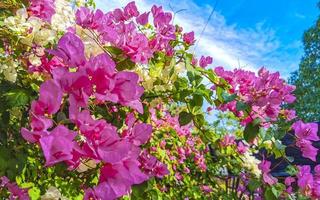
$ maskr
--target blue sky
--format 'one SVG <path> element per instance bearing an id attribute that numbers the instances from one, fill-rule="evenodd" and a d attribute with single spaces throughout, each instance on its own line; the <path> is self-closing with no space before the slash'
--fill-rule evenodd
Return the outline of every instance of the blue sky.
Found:
<path id="1" fill-rule="evenodd" d="M 186 31 L 194 30 L 198 39 L 212 9 L 216 5 L 215 11 L 203 35 L 200 40 L 196 50 L 196 55 L 211 55 L 214 59 L 213 66 L 223 66 L 229 69 L 236 68 L 243 68 L 257 71 L 262 65 L 273 71 L 279 71 L 283 77 L 288 77 L 290 73 L 298 68 L 299 61 L 303 52 L 303 48 L 301 40 L 303 32 L 315 22 L 319 13 L 317 6 L 316 7 L 317 0 L 218 0 L 217 4 L 215 0 L 150 0 L 137 0 L 136 3 L 141 11 L 149 10 L 153 4 L 161 5 L 167 10 L 176 11 L 180 9 L 187 9 L 177 14 L 175 18 L 175 23 L 182 25 Z M 128 0 L 97 0 L 97 7 L 106 11 L 117 7 L 125 6 Z"/>

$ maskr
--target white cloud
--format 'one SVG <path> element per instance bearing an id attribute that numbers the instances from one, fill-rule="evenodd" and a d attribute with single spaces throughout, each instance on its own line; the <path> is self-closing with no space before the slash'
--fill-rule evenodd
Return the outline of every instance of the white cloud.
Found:
<path id="1" fill-rule="evenodd" d="M 238 24 L 228 24 L 222 14 L 215 11 L 196 49 L 196 53 L 199 57 L 202 55 L 211 55 L 214 59 L 214 65 L 219 66 L 223 66 L 230 69 L 241 67 L 246 69 L 255 71 L 262 66 L 264 66 L 274 71 L 277 70 L 283 72 L 285 78 L 291 70 L 289 70 L 298 66 L 294 64 L 299 60 L 292 60 L 292 56 L 280 51 L 280 42 L 277 38 L 274 30 L 266 26 L 264 22 L 257 23 L 255 27 L 249 28 L 243 28 L 236 25 Z M 178 13 L 175 17 L 175 23 L 183 27 L 185 31 L 195 31 L 198 40 L 203 28 L 212 9 L 209 4 L 204 7 L 200 7 L 192 1 L 184 0 L 158 0 L 154 1 L 146 0 L 135 1 L 140 11 L 148 11 L 155 4 L 164 6 L 166 10 L 172 10 L 187 9 Z M 126 5 L 130 0 L 97 0 L 97 7 L 105 10 L 105 11 Z"/>

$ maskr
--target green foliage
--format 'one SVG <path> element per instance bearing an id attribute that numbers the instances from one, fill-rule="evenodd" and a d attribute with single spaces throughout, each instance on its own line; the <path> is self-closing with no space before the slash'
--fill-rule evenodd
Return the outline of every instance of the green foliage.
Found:
<path id="1" fill-rule="evenodd" d="M 297 99 L 293 106 L 296 111 L 298 116 L 305 121 L 310 122 L 316 121 L 320 122 L 320 58 L 320 54 L 319 50 L 320 46 L 320 17 L 313 26 L 307 30 L 304 34 L 303 40 L 304 48 L 304 54 L 302 58 L 300 63 L 299 68 L 296 72 L 292 73 L 289 82 L 297 87 L 294 93 Z"/>
<path id="2" fill-rule="evenodd" d="M 187 125 L 187 124 L 191 122 L 192 118 L 192 114 L 189 113 L 185 111 L 184 111 L 180 113 L 179 116 L 179 122 L 181 126 Z"/>
<path id="3" fill-rule="evenodd" d="M 250 124 L 247 124 L 244 130 L 244 138 L 247 142 L 251 142 L 258 134 L 260 129 L 259 121 L 258 123 L 257 120 L 253 120 L 255 121 L 248 123 Z"/>

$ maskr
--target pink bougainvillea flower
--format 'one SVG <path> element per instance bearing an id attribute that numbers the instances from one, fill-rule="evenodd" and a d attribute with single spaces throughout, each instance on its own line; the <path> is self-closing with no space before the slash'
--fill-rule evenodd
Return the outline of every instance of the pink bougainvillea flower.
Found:
<path id="1" fill-rule="evenodd" d="M 107 53 L 103 53 L 91 58 L 90 59 L 86 66 L 86 69 L 89 75 L 93 76 L 94 75 L 97 73 L 96 70 L 101 69 L 107 76 L 112 77 L 115 73 L 115 68 L 116 66 L 114 62 Z"/>
<path id="2" fill-rule="evenodd" d="M 247 152 L 245 151 L 247 151 L 249 147 L 246 145 L 241 141 L 239 141 L 237 146 L 237 150 L 239 154 L 243 154 Z"/>
<path id="3" fill-rule="evenodd" d="M 140 166 L 144 172 L 145 173 L 151 177 L 154 176 L 160 178 L 162 178 L 170 173 L 166 165 L 157 160 L 156 158 L 145 151 L 143 151 L 140 156 L 139 159 L 141 166 Z"/>
<path id="4" fill-rule="evenodd" d="M 32 17 L 33 16 L 40 17 L 38 18 L 45 20 L 43 21 L 51 22 L 51 19 L 52 17 L 55 13 L 55 4 L 54 6 L 55 0 L 30 0 L 30 4 L 28 8 L 28 11 Z"/>
<path id="5" fill-rule="evenodd" d="M 270 168 L 271 166 L 271 162 L 263 159 L 258 166 L 261 171 L 263 174 L 263 181 L 268 184 L 271 185 L 272 185 L 276 184 L 278 180 L 270 174 L 268 173 L 272 170 Z"/>
<path id="6" fill-rule="evenodd" d="M 103 139 L 101 144 L 97 147 L 97 151 L 99 156 L 104 162 L 111 163 L 115 163 L 121 161 L 130 154 L 133 147 L 132 147 L 131 143 L 128 142 L 123 140 L 121 142 L 118 137 L 112 136 L 108 136 L 108 133 L 101 133 L 105 135 L 103 135 Z"/>
<path id="7" fill-rule="evenodd" d="M 132 19 L 130 18 L 139 16 L 139 12 L 136 6 L 134 1 L 133 1 L 129 3 L 125 6 L 124 11 L 123 13 L 126 19 L 127 20 Z"/>
<path id="8" fill-rule="evenodd" d="M 114 196 L 117 198 L 122 196 L 126 194 L 130 191 L 131 186 L 135 184 L 139 184 L 143 182 L 148 179 L 148 175 L 147 177 L 139 168 L 139 162 L 135 160 L 125 160 L 117 164 L 112 165 L 110 164 L 105 164 L 101 169 L 101 173 L 99 181 L 101 185 L 101 183 L 107 183 L 103 185 L 107 186 L 105 187 L 110 187 L 110 193 L 115 195 Z M 106 188 L 108 192 L 109 189 Z M 98 196 L 100 196 L 99 193 Z"/>
<path id="9" fill-rule="evenodd" d="M 76 23 L 84 28 L 90 28 L 93 22 L 94 13 L 88 8 L 86 7 L 80 7 L 76 12 Z"/>
<path id="10" fill-rule="evenodd" d="M 24 128 L 22 128 L 21 131 L 22 137 L 26 140 L 31 143 L 35 143 L 39 141 L 39 139 L 43 136 L 45 136 L 49 134 L 47 131 L 30 131 Z"/>
<path id="11" fill-rule="evenodd" d="M 192 31 L 193 32 L 185 33 L 183 35 L 183 40 L 186 44 L 190 45 L 194 43 L 195 41 L 194 32 Z"/>
<path id="12" fill-rule="evenodd" d="M 60 107 L 62 100 L 63 93 L 59 85 L 53 80 L 47 80 L 47 81 L 41 84 L 39 94 L 40 92 L 40 96 L 39 98 L 36 102 L 34 106 L 39 110 L 42 109 L 43 112 L 41 114 L 47 113 L 48 115 L 55 114 L 60 108 Z M 35 114 L 39 113 L 35 109 Z"/>
<path id="13" fill-rule="evenodd" d="M 307 140 L 315 141 L 319 141 L 320 139 L 318 135 L 317 136 L 318 130 L 318 124 L 316 123 L 304 123 L 300 120 L 296 122 L 292 125 L 292 127 L 295 131 L 295 135 L 299 138 Z"/>
<path id="14" fill-rule="evenodd" d="M 137 110 L 138 112 L 143 113 L 143 107 L 139 99 L 142 95 L 144 91 L 143 87 L 142 87 L 137 84 L 139 79 L 139 76 L 135 73 L 131 72 L 127 72 L 121 71 L 116 74 L 115 79 L 115 87 L 112 93 L 117 94 L 119 99 L 119 103 L 123 105 L 128 106 L 132 108 Z"/>
<path id="15" fill-rule="evenodd" d="M 310 166 L 304 165 L 306 166 L 298 166 L 297 180 L 298 187 L 303 191 L 307 193 L 310 191 L 311 191 L 313 184 L 314 181 L 313 176 L 311 173 L 311 169 Z"/>
<path id="16" fill-rule="evenodd" d="M 214 190 L 210 187 L 212 186 L 207 185 L 203 185 L 199 187 L 201 188 L 201 190 L 205 193 L 210 193 Z"/>
<path id="17" fill-rule="evenodd" d="M 271 122 L 276 121 L 281 110 L 281 103 L 289 103 L 293 101 L 294 97 L 292 93 L 295 87 L 287 84 L 280 77 L 279 73 L 269 73 L 265 68 L 261 68 L 258 73 L 258 75 L 252 72 L 247 71 L 240 69 L 236 69 L 232 71 L 226 71 L 221 67 L 216 67 L 214 70 L 217 75 L 221 77 L 229 83 L 232 88 L 228 90 L 230 94 L 235 94 L 248 105 L 252 108 L 252 110 L 247 117 L 244 118 L 243 112 L 237 110 L 236 101 L 232 101 L 226 104 L 223 104 L 218 108 L 223 111 L 228 110 L 232 112 L 237 116 L 241 118 L 243 117 L 241 124 L 244 125 L 248 124 L 253 119 L 259 118 L 261 121 L 261 125 L 265 127 L 269 126 Z"/>
<path id="18" fill-rule="evenodd" d="M 127 55 L 131 58 L 131 60 L 137 63 L 147 64 L 149 59 L 153 56 L 153 52 L 151 48 L 150 49 L 148 39 L 144 34 L 138 33 L 134 34 L 131 37 L 127 38 L 126 44 L 122 46 L 122 48 Z"/>
<path id="19" fill-rule="evenodd" d="M 285 109 L 283 112 L 283 114 L 287 121 L 290 121 L 296 118 L 297 116 L 296 115 L 296 111 L 295 110 Z"/>
<path id="20" fill-rule="evenodd" d="M 139 146 L 146 143 L 149 139 L 151 135 L 152 131 L 152 126 L 148 124 L 142 123 L 138 123 L 129 131 L 127 132 L 131 132 L 126 136 L 134 145 Z"/>
<path id="21" fill-rule="evenodd" d="M 11 183 L 9 179 L 5 176 L 2 176 L 0 179 L 0 188 L 7 188 L 10 193 L 9 199 L 12 200 L 29 200 L 30 198 L 28 194 L 28 189 L 23 189 L 19 187 L 16 183 Z"/>
<path id="22" fill-rule="evenodd" d="M 143 13 L 136 18 L 136 22 L 141 25 L 143 26 L 147 24 L 148 22 L 148 20 L 150 12 L 147 12 Z"/>
<path id="23" fill-rule="evenodd" d="M 220 142 L 220 145 L 223 147 L 231 146 L 231 145 L 235 144 L 235 136 L 231 134 L 226 134 L 222 139 Z"/>
<path id="24" fill-rule="evenodd" d="M 30 125 L 32 129 L 32 130 L 37 131 L 47 130 L 53 126 L 53 124 L 52 120 L 44 116 L 40 115 L 36 115 L 33 113 L 31 108 L 30 117 Z"/>
<path id="25" fill-rule="evenodd" d="M 51 166 L 62 161 L 67 161 L 72 159 L 73 157 L 72 152 L 76 144 L 73 140 L 77 134 L 74 132 L 61 125 L 60 125 L 53 129 L 50 134 L 41 137 L 40 140 L 40 144 L 46 159 L 46 166 Z"/>
<path id="26" fill-rule="evenodd" d="M 315 162 L 316 162 L 316 158 L 318 150 L 318 149 L 313 146 L 311 141 L 303 139 L 298 139 L 296 142 L 296 146 L 299 147 L 302 153 L 302 156 L 310 159 Z"/>
<path id="27" fill-rule="evenodd" d="M 199 66 L 203 68 L 207 67 L 208 65 L 212 64 L 213 60 L 212 57 L 208 56 L 207 57 L 201 56 L 199 63 Z"/>
<path id="28" fill-rule="evenodd" d="M 295 178 L 291 177 L 286 177 L 285 180 L 285 185 L 287 186 L 286 191 L 287 193 L 291 194 L 293 192 L 292 183 L 296 182 L 295 181 Z"/>
<path id="29" fill-rule="evenodd" d="M 62 36 L 58 42 L 57 49 L 53 50 L 48 50 L 49 53 L 58 57 L 62 59 L 64 63 L 70 67 L 78 67 L 83 65 L 87 62 L 86 61 L 84 53 L 84 45 L 80 38 L 76 35 L 73 33 L 68 32 Z"/>

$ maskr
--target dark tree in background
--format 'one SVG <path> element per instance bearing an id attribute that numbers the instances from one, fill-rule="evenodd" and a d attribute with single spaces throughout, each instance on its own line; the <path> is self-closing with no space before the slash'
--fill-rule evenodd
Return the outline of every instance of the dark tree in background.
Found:
<path id="1" fill-rule="evenodd" d="M 297 86 L 295 93 L 297 99 L 293 107 L 296 110 L 298 117 L 308 122 L 315 121 L 320 122 L 320 16 L 315 24 L 305 32 L 303 37 L 304 49 L 304 54 L 301 60 L 298 70 L 291 74 L 291 76 L 289 79 L 289 83 Z M 318 6 L 320 9 L 320 2 Z"/>

